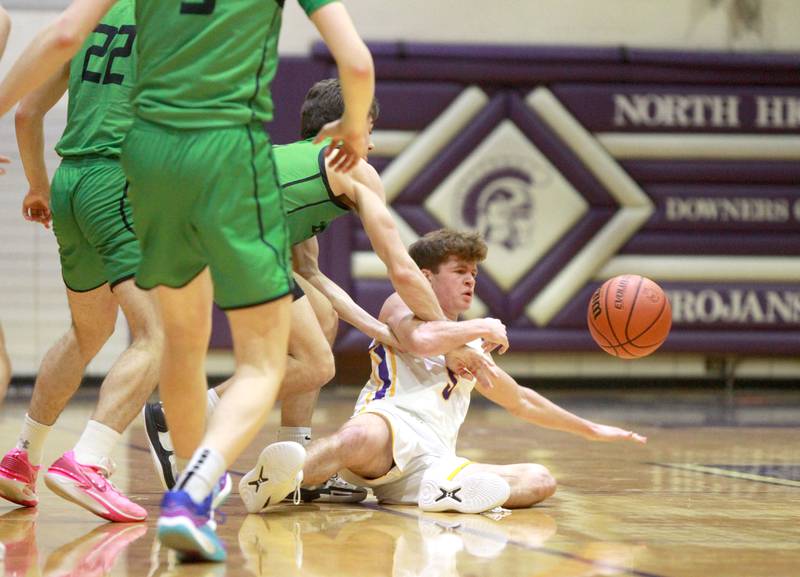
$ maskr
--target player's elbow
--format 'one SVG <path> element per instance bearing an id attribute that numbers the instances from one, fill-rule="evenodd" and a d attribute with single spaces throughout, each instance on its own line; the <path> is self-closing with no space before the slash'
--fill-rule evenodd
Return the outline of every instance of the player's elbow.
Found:
<path id="1" fill-rule="evenodd" d="M 366 46 L 362 43 L 357 50 L 353 50 L 343 67 L 345 70 L 341 71 L 350 78 L 356 80 L 368 80 L 374 77 L 374 64 L 370 53 Z"/>
<path id="2" fill-rule="evenodd" d="M 387 268 L 387 272 L 394 287 L 401 287 L 412 286 L 416 283 L 418 272 L 414 270 L 413 263 L 409 262 L 392 262 L 395 260 L 390 258 L 390 264 Z"/>
<path id="3" fill-rule="evenodd" d="M 436 340 L 433 336 L 421 331 L 415 331 L 410 338 L 400 343 L 406 351 L 415 356 L 424 357 L 434 356 L 441 353 L 438 349 Z"/>
<path id="4" fill-rule="evenodd" d="M 42 119 L 43 115 L 41 110 L 27 99 L 23 99 L 17 108 L 15 114 L 15 124 L 18 130 L 28 127 L 38 119 Z"/>
<path id="5" fill-rule="evenodd" d="M 84 39 L 84 35 L 78 22 L 71 17 L 63 16 L 53 24 L 48 40 L 51 49 L 57 52 L 66 53 L 70 55 L 75 54 L 83 43 Z"/>
<path id="6" fill-rule="evenodd" d="M 503 407 L 513 416 L 527 421 L 532 411 L 532 408 L 521 395 L 514 395 L 503 403 Z"/>

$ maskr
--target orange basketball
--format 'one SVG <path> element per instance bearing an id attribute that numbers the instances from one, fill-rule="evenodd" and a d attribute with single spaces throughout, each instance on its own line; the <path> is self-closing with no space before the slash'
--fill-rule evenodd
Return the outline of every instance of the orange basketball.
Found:
<path id="1" fill-rule="evenodd" d="M 661 288 L 650 279 L 636 275 L 622 275 L 610 279 L 594 292 L 590 300 L 587 315 L 587 321 L 591 335 L 597 344 L 608 353 L 621 358 L 628 359 L 643 357 L 653 352 L 664 342 L 671 328 L 671 309 L 669 301 Z"/>

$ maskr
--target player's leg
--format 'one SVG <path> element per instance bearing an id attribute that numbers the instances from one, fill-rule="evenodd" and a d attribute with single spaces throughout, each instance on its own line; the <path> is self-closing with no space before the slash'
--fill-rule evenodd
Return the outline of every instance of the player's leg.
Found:
<path id="1" fill-rule="evenodd" d="M 7 352 L 2 326 L 0 326 L 0 404 L 1 404 L 6 395 L 11 378 L 12 370 L 10 359 Z"/>
<path id="2" fill-rule="evenodd" d="M 291 306 L 291 324 L 286 372 L 278 397 L 283 397 L 281 430 L 278 441 L 293 441 L 305 446 L 310 439 L 310 424 L 319 389 L 332 378 L 334 370 L 333 357 L 328 340 L 336 316 L 332 309 L 318 314 L 312 305 L 313 301 L 301 289 L 294 292 L 295 299 Z M 166 421 L 160 406 L 156 403 L 147 406 L 144 411 L 145 428 L 156 468 L 165 487 L 171 489 L 177 476 L 177 464 L 172 456 L 174 451 Z M 222 397 L 234 381 L 235 377 L 208 391 L 207 414 L 214 412 Z M 326 319 L 327 335 L 318 322 L 319 318 Z M 313 288 L 306 284 L 309 294 L 313 294 Z"/>
<path id="3" fill-rule="evenodd" d="M 63 279 L 67 288 L 67 295 L 72 321 L 70 328 L 45 354 L 38 373 L 28 411 L 15 449 L 6 455 L 0 465 L 0 495 L 22 505 L 36 505 L 35 484 L 44 444 L 48 432 L 80 384 L 86 366 L 106 342 L 113 332 L 117 314 L 117 304 L 108 286 L 102 260 L 87 239 L 82 229 L 76 203 L 79 190 L 87 175 L 87 167 L 79 162 L 65 160 L 54 175 L 51 187 L 51 208 L 54 230 L 58 244 Z"/>
<path id="4" fill-rule="evenodd" d="M 219 562 L 225 558 L 224 548 L 207 523 L 197 523 L 209 516 L 211 500 L 227 465 L 233 462 L 262 426 L 275 400 L 285 370 L 290 317 L 291 265 L 288 234 L 268 138 L 259 125 L 172 136 L 186 153 L 182 164 L 170 170 L 179 172 L 182 191 L 191 201 L 186 208 L 189 220 L 183 233 L 187 239 L 176 239 L 206 260 L 213 283 L 213 298 L 227 314 L 232 333 L 236 368 L 232 383 L 209 419 L 207 430 L 173 490 L 164 497 L 157 533 L 162 544 L 182 552 L 186 556 Z M 191 282 L 166 302 L 162 296 L 179 291 L 158 288 L 168 343 L 175 336 L 169 325 L 181 316 Z M 147 247 L 145 242 L 143 263 L 136 276 L 159 285 L 181 286 L 172 258 L 161 257 L 164 268 L 147 269 Z M 189 306 L 203 305 L 203 356 L 209 338 L 211 294 L 209 289 L 206 303 L 191 296 Z M 193 396 L 180 410 L 200 409 L 206 404 Z M 172 429 L 176 406 L 164 405 Z M 162 216 L 152 221 L 171 235 Z M 178 376 L 162 371 L 168 381 L 173 387 Z M 170 344 L 166 348 L 165 356 L 175 352 Z M 183 215 L 170 213 L 171 218 L 184 219 Z M 292 444 L 305 457 L 301 445 Z M 161 251 L 173 250 L 167 243 Z M 182 450 L 176 436 L 176 451 Z M 209 167 L 209 158 L 218 164 Z M 198 364 L 203 371 L 203 357 Z"/>
<path id="5" fill-rule="evenodd" d="M 117 313 L 117 304 L 106 284 L 88 292 L 67 291 L 72 320 L 71 327 L 45 354 L 38 372 L 30 404 L 15 448 L 5 456 L 0 464 L 0 496 L 19 504 L 34 507 L 38 501 L 35 490 L 36 478 L 42 459 L 44 442 L 52 426 L 79 386 L 86 366 L 102 347 L 113 332 Z"/>
<path id="6" fill-rule="evenodd" d="M 379 478 L 392 469 L 392 434 L 388 423 L 381 417 L 374 414 L 366 413 L 354 417 L 333 435 L 315 441 L 309 445 L 302 472 L 297 481 L 306 486 L 313 486 L 324 482 L 340 470 L 345 468 L 364 478 Z M 240 494 L 249 513 L 259 512 L 271 504 L 276 504 L 289 495 L 294 487 L 291 483 L 276 484 L 271 481 L 276 475 L 280 475 L 291 455 L 289 449 L 295 443 L 279 442 L 268 446 L 263 450 L 255 467 L 244 476 L 239 486 Z"/>
<path id="7" fill-rule="evenodd" d="M 334 435 L 315 441 L 309 448 L 304 474 L 305 484 L 312 485 L 322 482 L 332 475 L 343 469 L 347 469 L 356 475 L 368 479 L 378 478 L 386 474 L 392 467 L 393 462 L 392 445 L 392 429 L 384 418 L 372 413 L 363 413 L 352 418 L 339 429 Z"/>
<path id="8" fill-rule="evenodd" d="M 442 459 L 430 466 L 425 473 L 420 485 L 418 505 L 425 511 L 455 511 L 463 513 L 478 513 L 500 506 L 512 508 L 528 507 L 547 498 L 555 492 L 555 481 L 545 467 L 536 464 L 493 465 L 474 463 L 462 458 L 455 457 Z"/>
<path id="9" fill-rule="evenodd" d="M 557 482 L 547 468 L 539 464 L 527 463 L 501 465 L 474 463 L 469 466 L 476 472 L 484 472 L 496 474 L 507 481 L 511 490 L 508 500 L 502 505 L 507 508 L 523 508 L 530 507 L 552 496 L 556 492 Z"/>
<path id="10" fill-rule="evenodd" d="M 162 345 L 160 324 L 153 296 L 135 287 L 131 279 L 114 286 L 113 293 L 127 319 L 131 334 L 131 343 L 113 365 L 102 384 L 97 407 L 73 450 L 66 453 L 49 468 L 45 480 L 52 491 L 107 520 L 121 522 L 134 522 L 146 519 L 146 511 L 128 498 L 106 480 L 113 472 L 112 452 L 125 429 L 138 412 L 156 385 Z"/>
<path id="11" fill-rule="evenodd" d="M 294 303 L 292 314 L 292 327 L 289 340 L 289 355 L 286 375 L 279 394 L 281 401 L 281 426 L 278 432 L 278 441 L 292 441 L 299 442 L 305 446 L 311 441 L 311 428 L 313 412 L 318 398 L 320 388 L 329 382 L 335 374 L 335 363 L 331 348 L 335 339 L 338 326 L 338 316 L 327 298 L 303 278 L 295 274 L 295 283 L 304 296 Z M 302 378 L 294 373 L 295 367 L 303 367 L 309 365 L 313 366 L 313 372 Z M 305 327 L 313 327 L 310 331 Z"/>

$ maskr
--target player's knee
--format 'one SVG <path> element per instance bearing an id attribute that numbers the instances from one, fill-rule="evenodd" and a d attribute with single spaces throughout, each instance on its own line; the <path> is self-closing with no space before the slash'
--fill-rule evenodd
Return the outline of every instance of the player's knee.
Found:
<path id="1" fill-rule="evenodd" d="M 90 324 L 73 321 L 71 329 L 80 351 L 81 356 L 87 360 L 92 359 L 112 336 L 115 329 L 115 323 L 101 318 L 95 323 Z"/>
<path id="2" fill-rule="evenodd" d="M 316 379 L 319 388 L 321 388 L 333 379 L 336 373 L 335 361 L 333 353 L 329 347 L 316 359 L 317 372 L 316 370 Z"/>
<path id="3" fill-rule="evenodd" d="M 338 314 L 331 308 L 326 315 L 320 321 L 320 325 L 327 340 L 331 344 L 335 341 L 338 330 L 339 318 Z"/>
<path id="4" fill-rule="evenodd" d="M 362 457 L 372 455 L 379 448 L 377 445 L 375 435 L 371 432 L 369 427 L 361 424 L 351 424 L 344 427 L 338 432 L 340 444 L 346 451 L 352 463 L 361 463 Z"/>
<path id="5" fill-rule="evenodd" d="M 557 486 L 556 480 L 547 468 L 541 465 L 535 464 L 528 464 L 525 471 L 526 483 L 530 490 L 535 502 L 538 502 L 548 498 L 556 492 Z"/>

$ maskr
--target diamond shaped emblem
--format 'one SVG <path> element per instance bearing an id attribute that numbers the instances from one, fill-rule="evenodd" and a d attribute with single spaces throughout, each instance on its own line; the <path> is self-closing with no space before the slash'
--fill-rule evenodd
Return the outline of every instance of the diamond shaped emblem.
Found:
<path id="1" fill-rule="evenodd" d="M 519 281 L 588 210 L 588 204 L 533 143 L 509 120 L 503 120 L 482 142 L 434 191 L 424 203 L 425 208 L 447 227 L 479 231 L 489 246 L 492 257 L 481 266 L 506 293 Z"/>

